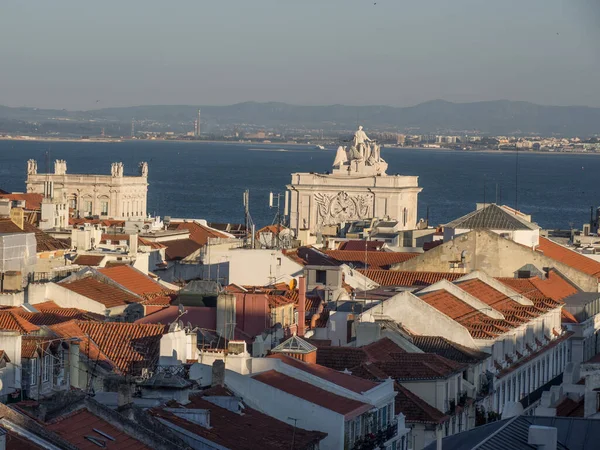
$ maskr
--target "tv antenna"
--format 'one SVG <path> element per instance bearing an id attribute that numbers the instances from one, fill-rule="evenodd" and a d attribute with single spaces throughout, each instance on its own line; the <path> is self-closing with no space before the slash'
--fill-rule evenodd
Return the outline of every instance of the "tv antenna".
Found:
<path id="1" fill-rule="evenodd" d="M 276 248 L 281 250 L 282 246 L 281 231 L 286 222 L 286 219 L 289 215 L 289 191 L 286 191 L 285 194 L 276 193 L 270 192 L 269 197 L 269 207 L 272 209 L 276 209 L 276 214 L 274 220 L 272 224 L 276 224 L 277 227 L 276 232 Z M 281 206 L 282 196 L 284 200 L 283 209 L 283 214 L 281 210 Z"/>

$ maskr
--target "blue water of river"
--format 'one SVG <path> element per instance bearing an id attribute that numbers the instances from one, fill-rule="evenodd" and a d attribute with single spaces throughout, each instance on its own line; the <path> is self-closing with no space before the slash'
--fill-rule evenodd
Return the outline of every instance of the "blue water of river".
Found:
<path id="1" fill-rule="evenodd" d="M 275 212 L 268 207 L 269 192 L 284 192 L 293 172 L 324 172 L 330 170 L 336 149 L 320 150 L 307 146 L 268 146 L 257 144 L 202 143 L 151 141 L 129 141 L 116 143 L 19 141 L 2 140 L 0 144 L 0 189 L 8 191 L 25 191 L 27 159 L 38 159 L 38 172 L 44 172 L 46 167 L 45 151 L 50 150 L 50 160 L 66 159 L 69 173 L 87 173 L 110 174 L 111 162 L 123 161 L 126 175 L 137 173 L 138 161 L 148 161 L 149 168 L 148 212 L 163 216 L 203 218 L 209 221 L 244 223 L 242 196 L 244 190 L 249 189 L 251 215 L 259 227 L 273 222 Z M 533 220 L 545 228 L 580 228 L 583 223 L 589 221 L 591 206 L 600 204 L 598 177 L 600 170 L 600 155 L 568 154 L 497 153 L 474 153 L 455 151 L 383 148 L 382 157 L 389 163 L 388 174 L 417 175 L 423 190 L 419 196 L 419 217 L 429 216 L 431 225 L 441 224 L 474 210 L 476 202 L 496 202 L 514 206 L 518 172 L 518 208 L 533 216 Z"/>

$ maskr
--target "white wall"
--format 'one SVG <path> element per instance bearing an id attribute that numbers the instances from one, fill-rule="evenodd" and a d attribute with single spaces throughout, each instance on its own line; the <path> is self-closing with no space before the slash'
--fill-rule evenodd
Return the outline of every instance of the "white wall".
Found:
<path id="1" fill-rule="evenodd" d="M 187 340 L 185 330 L 178 330 L 167 333 L 162 336 L 160 342 L 159 365 L 176 365 L 179 363 L 186 363 L 188 358 L 187 351 Z"/>
<path id="2" fill-rule="evenodd" d="M 21 352 L 22 338 L 20 333 L 15 331 L 0 330 L 0 347 L 6 354 L 10 360 L 4 369 L 0 370 L 0 397 L 11 393 L 18 389 L 21 389 L 22 369 Z"/>
<path id="3" fill-rule="evenodd" d="M 210 271 L 211 279 L 217 279 L 216 267 L 219 266 L 219 278 L 225 279 L 224 283 L 232 283 L 243 285 L 265 286 L 277 282 L 286 282 L 303 274 L 303 266 L 285 256 L 280 250 L 270 249 L 232 249 L 218 250 L 212 248 L 203 255 L 203 264 L 211 266 Z M 205 279 L 207 274 L 203 274 Z"/>
<path id="4" fill-rule="evenodd" d="M 473 339 L 467 329 L 447 316 L 409 292 L 403 292 L 384 301 L 381 305 L 364 312 L 360 317 L 360 321 L 374 322 L 378 316 L 386 316 L 402 324 L 413 331 L 417 334 L 428 335 L 434 330 L 440 335 L 452 341 L 471 348 L 477 348 Z"/>
<path id="5" fill-rule="evenodd" d="M 230 371 L 226 371 L 225 378 L 225 385 L 243 399 L 249 406 L 277 419 L 288 423 L 293 426 L 294 422 L 286 418 L 291 417 L 297 420 L 296 427 L 308 430 L 317 430 L 329 434 L 320 444 L 320 450 L 327 450 L 331 449 L 340 450 L 344 448 L 344 416 L 299 398 L 243 375 Z"/>

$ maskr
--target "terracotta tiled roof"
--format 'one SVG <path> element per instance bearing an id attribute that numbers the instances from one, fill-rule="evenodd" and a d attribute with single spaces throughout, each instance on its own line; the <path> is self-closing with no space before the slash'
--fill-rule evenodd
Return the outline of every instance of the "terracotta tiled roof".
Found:
<path id="1" fill-rule="evenodd" d="M 192 239 L 181 239 L 166 242 L 165 256 L 167 260 L 171 261 L 184 259 L 192 254 L 202 247 L 202 244 L 200 244 L 196 241 Z"/>
<path id="2" fill-rule="evenodd" d="M 27 334 L 35 332 L 41 328 L 29 322 L 22 317 L 17 313 L 13 311 L 0 311 L 0 330 L 8 330 L 17 331 L 23 334 Z"/>
<path id="3" fill-rule="evenodd" d="M 395 382 L 395 390 L 397 394 L 395 398 L 395 414 L 403 413 L 406 417 L 406 423 L 417 423 L 436 424 L 443 423 L 451 418 L 429 404 L 408 389 Z"/>
<path id="4" fill-rule="evenodd" d="M 540 227 L 520 217 L 516 214 L 511 214 L 503 208 L 494 204 L 490 204 L 482 208 L 476 210 L 445 225 L 446 227 L 458 229 L 466 229 L 470 230 L 477 229 L 504 230 L 534 230 Z"/>
<path id="5" fill-rule="evenodd" d="M 70 250 L 70 245 L 63 241 L 55 238 L 48 234 L 31 224 L 24 222 L 24 231 L 28 233 L 34 233 L 36 240 L 36 251 L 39 253 L 49 251 L 66 250 Z"/>
<path id="6" fill-rule="evenodd" d="M 582 272 L 600 279 L 600 262 L 594 260 L 575 251 L 569 249 L 544 237 L 539 237 L 539 243 L 538 250 L 542 251 L 544 255 Z"/>
<path id="7" fill-rule="evenodd" d="M 2 234 L 23 233 L 24 231 L 10 219 L 8 218 L 0 218 L 0 234 Z"/>
<path id="8" fill-rule="evenodd" d="M 387 268 L 392 265 L 404 262 L 419 255 L 419 253 L 383 252 L 385 251 L 356 251 L 336 250 L 324 251 L 329 256 L 342 263 L 358 263 L 365 264 L 369 268 Z"/>
<path id="9" fill-rule="evenodd" d="M 422 286 L 427 286 L 442 280 L 454 281 L 465 274 L 438 272 L 420 272 L 400 271 L 376 269 L 359 270 L 359 272 L 382 286 L 399 286 L 403 287 Z"/>
<path id="10" fill-rule="evenodd" d="M 190 395 L 190 403 L 186 404 L 183 408 L 200 409 L 210 411 L 210 428 L 200 426 L 179 417 L 163 408 L 156 408 L 149 410 L 151 414 L 168 421 L 190 432 L 198 435 L 224 448 L 240 450 L 276 450 L 288 448 L 290 443 L 290 436 L 294 434 L 294 449 L 299 450 L 311 448 L 328 435 L 318 431 L 308 431 L 299 427 L 295 428 L 289 424 L 266 415 L 248 407 L 243 408 L 243 414 L 239 414 L 205 400 L 204 396 L 232 396 L 229 392 L 222 388 L 223 392 L 216 392 L 212 389 L 199 395 Z M 183 407 L 177 403 L 168 402 L 167 407 Z"/>
<path id="11" fill-rule="evenodd" d="M 372 406 L 368 404 L 334 394 L 328 391 L 321 389 L 310 384 L 296 379 L 280 373 L 273 370 L 254 375 L 253 379 L 294 396 L 335 412 L 344 416 L 346 420 L 352 419 L 370 410 Z"/>
<path id="12" fill-rule="evenodd" d="M 98 314 L 93 313 L 75 308 L 59 308 L 55 309 L 47 309 L 38 313 L 34 313 L 23 311 L 17 312 L 18 315 L 30 323 L 37 326 L 44 326 L 53 325 L 75 319 L 82 320 L 90 320 L 103 321 L 104 317 Z"/>
<path id="13" fill-rule="evenodd" d="M 153 249 L 159 250 L 167 247 L 165 245 L 158 242 L 153 241 L 149 240 L 139 237 L 138 240 L 138 245 L 141 246 L 147 246 Z"/>
<path id="14" fill-rule="evenodd" d="M 413 336 L 412 343 L 424 352 L 429 353 L 434 353 L 456 362 L 470 364 L 477 363 L 491 356 L 487 353 L 483 352 L 460 345 L 440 336 Z"/>
<path id="15" fill-rule="evenodd" d="M 578 292 L 580 290 L 554 270 L 550 270 L 547 278 L 542 280 L 538 277 L 533 277 L 524 279 L 506 278 L 497 278 L 512 289 L 532 300 L 538 300 L 551 299 L 555 301 L 559 301 Z"/>
<path id="16" fill-rule="evenodd" d="M 51 330 L 62 337 L 77 337 L 81 339 L 80 350 L 90 359 L 107 363 L 122 373 L 137 374 L 142 367 L 152 367 L 158 361 L 159 346 L 160 340 L 166 329 L 166 325 L 142 324 L 136 324 L 117 322 L 100 322 L 74 321 L 50 326 Z"/>
<path id="17" fill-rule="evenodd" d="M 101 264 L 105 257 L 104 255 L 78 255 L 73 262 L 73 264 L 81 265 L 86 266 L 97 266 Z"/>
<path id="18" fill-rule="evenodd" d="M 267 233 L 276 234 L 283 231 L 288 229 L 287 227 L 280 225 L 268 225 L 264 227 L 257 231 L 257 234 Z"/>
<path id="19" fill-rule="evenodd" d="M 436 291 L 430 292 L 420 295 L 419 298 L 423 301 L 432 306 L 451 318 L 458 321 L 469 314 L 473 314 L 479 317 L 483 316 L 482 314 L 477 312 L 477 310 L 457 297 L 445 290 L 438 290 Z"/>
<path id="20" fill-rule="evenodd" d="M 518 303 L 479 279 L 471 279 L 457 284 L 460 288 L 495 309 L 502 312 L 510 310 L 516 307 Z"/>
<path id="21" fill-rule="evenodd" d="M 31 336 L 23 336 L 21 343 L 21 357 L 24 358 L 29 358 L 29 359 L 41 356 L 43 352 L 49 346 L 48 342 L 44 342 L 43 338 L 39 337 Z"/>
<path id="22" fill-rule="evenodd" d="M 150 294 L 160 294 L 166 291 L 164 287 L 133 267 L 128 265 L 123 265 L 107 268 L 99 269 L 100 273 L 108 277 L 128 290 L 138 295 L 142 296 Z"/>
<path id="23" fill-rule="evenodd" d="M 12 201 L 25 201 L 25 210 L 33 210 L 37 211 L 41 210 L 41 204 L 43 200 L 43 195 L 35 193 L 15 193 L 1 194 L 0 192 L 0 198 L 5 199 Z"/>
<path id="24" fill-rule="evenodd" d="M 139 303 L 142 299 L 129 293 L 124 290 L 109 284 L 97 280 L 91 277 L 86 277 L 75 281 L 58 283 L 63 287 L 93 300 L 102 304 L 107 308 L 111 308 L 116 306 L 120 306 L 132 303 Z"/>
<path id="25" fill-rule="evenodd" d="M 558 301 L 577 293 L 579 289 L 554 270 L 550 270 L 546 279 L 544 280 L 537 278 L 532 279 L 532 283 L 545 295 L 553 300 Z"/>
<path id="26" fill-rule="evenodd" d="M 583 396 L 578 402 L 568 397 L 566 397 L 561 403 L 557 405 L 556 410 L 556 417 L 584 417 L 584 400 Z"/>
<path id="27" fill-rule="evenodd" d="M 61 307 L 58 304 L 51 300 L 50 300 L 42 302 L 33 304 L 32 305 L 33 307 L 40 312 L 49 309 L 56 309 Z"/>
<path id="28" fill-rule="evenodd" d="M 117 322 L 90 322 L 78 321 L 77 323 L 83 332 L 87 334 L 98 346 L 101 351 L 123 372 L 136 372 L 135 366 L 146 366 L 157 362 L 160 339 L 167 329 L 164 325 L 123 323 Z"/>
<path id="29" fill-rule="evenodd" d="M 138 440 L 120 430 L 101 418 L 95 415 L 87 409 L 83 408 L 61 417 L 46 424 L 47 428 L 75 446 L 79 449 L 84 450 L 95 450 L 100 447 L 85 437 L 90 436 L 105 443 L 103 448 L 118 450 L 141 450 L 150 449 Z M 95 430 L 98 430 L 112 438 L 110 440 Z"/>
<path id="30" fill-rule="evenodd" d="M 366 372 L 361 372 L 360 368 L 353 368 L 351 371 L 372 380 L 379 380 L 390 377 L 398 381 L 406 381 L 440 379 L 445 379 L 454 374 L 463 370 L 467 366 L 434 354 L 424 353 L 398 353 L 393 355 L 393 359 L 389 360 L 370 363 L 362 363 L 362 369 Z M 367 373 L 371 374 L 370 378 Z"/>
<path id="31" fill-rule="evenodd" d="M 562 323 L 569 323 L 573 324 L 578 323 L 578 321 L 574 315 L 567 310 L 563 308 L 561 311 L 561 319 Z"/>
<path id="32" fill-rule="evenodd" d="M 327 367 L 338 371 L 349 370 L 365 362 L 369 362 L 389 360 L 393 360 L 393 355 L 397 353 L 402 353 L 404 350 L 388 338 L 383 338 L 366 346 L 360 347 L 342 347 L 336 346 L 320 347 L 317 352 L 317 363 Z"/>
<path id="33" fill-rule="evenodd" d="M 366 392 L 378 386 L 377 383 L 365 380 L 360 378 L 345 374 L 318 364 L 310 364 L 280 353 L 269 355 L 269 358 L 276 358 L 288 365 L 328 381 L 351 391 L 358 393 Z"/>
<path id="34" fill-rule="evenodd" d="M 190 239 L 198 244 L 198 248 L 207 244 L 210 238 L 221 238 L 226 239 L 230 236 L 221 232 L 202 225 L 196 222 L 171 222 L 168 228 L 170 230 L 188 230 L 190 234 Z"/>

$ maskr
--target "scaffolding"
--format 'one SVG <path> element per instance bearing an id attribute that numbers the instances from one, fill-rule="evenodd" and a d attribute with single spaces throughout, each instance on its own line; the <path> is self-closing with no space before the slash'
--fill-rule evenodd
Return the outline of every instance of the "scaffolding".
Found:
<path id="1" fill-rule="evenodd" d="M 34 233 L 20 233 L 18 234 L 0 234 L 0 273 L 4 273 L 13 271 L 18 272 L 27 273 L 32 271 L 36 263 L 36 241 Z"/>

